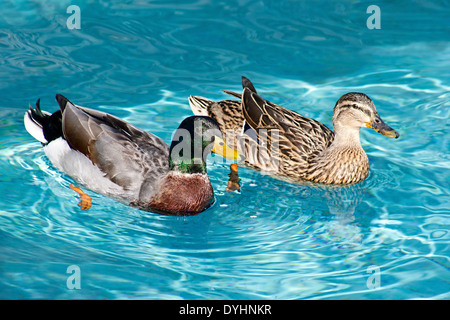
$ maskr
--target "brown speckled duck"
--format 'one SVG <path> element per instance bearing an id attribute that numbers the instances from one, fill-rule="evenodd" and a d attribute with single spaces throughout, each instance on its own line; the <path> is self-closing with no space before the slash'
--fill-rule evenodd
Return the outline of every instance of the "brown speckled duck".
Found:
<path id="1" fill-rule="evenodd" d="M 252 83 L 246 78 L 242 76 L 242 84 L 244 89 L 242 94 L 224 90 L 227 93 L 242 100 L 226 100 L 215 102 L 202 97 L 190 96 L 189 100 L 191 108 L 196 115 L 210 116 L 217 121 L 223 133 L 233 130 L 238 133 L 244 131 L 245 142 L 243 149 L 246 158 L 245 164 L 252 168 L 265 171 L 278 177 L 296 181 L 306 181 L 323 184 L 353 184 L 362 181 L 369 175 L 369 160 L 360 143 L 360 128 L 368 127 L 388 137 L 398 138 L 399 134 L 385 123 L 380 117 L 371 99 L 363 93 L 352 92 L 344 95 L 337 101 L 333 113 L 333 124 L 334 132 L 318 121 L 310 119 L 262 98 L 258 95 Z"/>
<path id="2" fill-rule="evenodd" d="M 171 145 L 167 145 L 161 138 L 138 128 L 112 115 L 99 111 L 77 106 L 61 95 L 56 96 L 57 101 L 61 109 L 52 114 L 41 110 L 38 101 L 35 108 L 27 111 L 24 118 L 25 127 L 30 134 L 42 143 L 45 153 L 53 165 L 87 188 L 144 210 L 170 215 L 195 215 L 207 209 L 214 201 L 214 193 L 206 169 L 206 157 L 211 151 L 223 155 L 230 159 L 241 159 L 242 155 L 223 144 L 222 135 L 216 121 L 209 117 L 193 116 L 184 119 L 175 133 Z"/>

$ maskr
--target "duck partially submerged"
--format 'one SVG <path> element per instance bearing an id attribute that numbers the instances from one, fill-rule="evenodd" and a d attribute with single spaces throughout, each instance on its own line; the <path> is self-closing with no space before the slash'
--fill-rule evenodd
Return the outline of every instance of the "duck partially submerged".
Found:
<path id="1" fill-rule="evenodd" d="M 25 127 L 30 134 L 42 143 L 45 153 L 53 165 L 87 188 L 144 210 L 170 215 L 195 215 L 207 209 L 214 201 L 214 193 L 206 169 L 206 158 L 210 152 L 214 152 L 234 160 L 242 160 L 243 155 L 234 150 L 229 149 L 224 143 L 217 123 L 213 118 L 202 116 L 192 116 L 184 119 L 175 133 L 170 146 L 157 136 L 140 129 L 108 113 L 74 105 L 66 98 L 61 95 L 56 96 L 60 109 L 53 114 L 40 110 L 39 99 L 34 110 L 31 106 L 24 116 Z"/>
<path id="2" fill-rule="evenodd" d="M 257 170 L 263 170 L 278 177 L 296 181 L 307 181 L 324 184 L 353 184 L 364 180 L 369 174 L 369 160 L 360 143 L 360 128 L 368 127 L 388 137 L 398 138 L 399 134 L 385 123 L 379 115 L 372 100 L 366 94 L 355 92 L 347 93 L 340 98 L 335 105 L 333 113 L 333 124 L 334 132 L 322 123 L 308 118 L 262 98 L 258 95 L 254 86 L 247 78 L 242 77 L 243 94 L 226 90 L 223 91 L 240 99 L 242 101 L 230 100 L 214 101 L 201 97 L 190 96 L 189 101 L 191 108 L 196 115 L 210 116 L 217 121 L 223 133 L 232 131 L 241 132 L 243 128 L 245 141 L 243 149 L 246 165 Z"/>

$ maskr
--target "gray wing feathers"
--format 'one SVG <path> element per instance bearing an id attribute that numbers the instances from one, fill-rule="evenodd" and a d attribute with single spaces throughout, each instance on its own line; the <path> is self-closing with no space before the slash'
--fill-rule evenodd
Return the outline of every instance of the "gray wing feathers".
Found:
<path id="1" fill-rule="evenodd" d="M 139 129 L 116 117 L 99 111 L 74 106 L 68 102 L 63 114 L 63 133 L 70 146 L 86 155 L 110 180 L 128 190 L 140 188 L 143 180 L 152 177 L 156 178 L 168 172 L 168 162 L 169 146 L 159 137 Z"/>

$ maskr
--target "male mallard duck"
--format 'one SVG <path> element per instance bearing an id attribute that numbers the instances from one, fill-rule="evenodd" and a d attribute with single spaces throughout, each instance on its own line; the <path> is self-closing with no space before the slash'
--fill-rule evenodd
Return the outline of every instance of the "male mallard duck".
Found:
<path id="1" fill-rule="evenodd" d="M 27 131 L 43 144 L 45 153 L 53 165 L 93 191 L 106 195 L 141 209 L 171 215 L 195 215 L 207 209 L 214 202 L 214 193 L 206 169 L 206 157 L 212 151 L 223 155 L 230 159 L 237 159 L 243 155 L 229 149 L 223 142 L 217 122 L 210 117 L 198 116 L 191 116 L 182 121 L 174 136 L 170 147 L 160 138 L 136 127 L 112 115 L 103 112 L 74 105 L 62 95 L 55 96 L 61 110 L 51 114 L 41 111 L 38 100 L 35 110 L 31 108 L 25 114 L 24 121 Z"/>
<path id="2" fill-rule="evenodd" d="M 244 89 L 242 94 L 224 90 L 227 93 L 241 99 L 241 101 L 225 100 L 217 102 L 201 97 L 190 96 L 189 101 L 191 108 L 196 115 L 210 116 L 216 120 L 224 134 L 230 130 L 241 131 L 243 126 L 246 134 L 244 148 L 245 164 L 255 169 L 268 171 L 276 176 L 298 181 L 307 181 L 324 184 L 352 184 L 362 181 L 368 176 L 369 168 L 368 158 L 360 143 L 360 128 L 366 126 L 388 137 L 398 138 L 399 134 L 382 121 L 371 99 L 366 94 L 353 92 L 343 95 L 336 103 L 333 113 L 333 124 L 334 132 L 318 121 L 310 119 L 262 98 L 258 95 L 252 83 L 246 78 L 242 76 L 242 84 Z"/>

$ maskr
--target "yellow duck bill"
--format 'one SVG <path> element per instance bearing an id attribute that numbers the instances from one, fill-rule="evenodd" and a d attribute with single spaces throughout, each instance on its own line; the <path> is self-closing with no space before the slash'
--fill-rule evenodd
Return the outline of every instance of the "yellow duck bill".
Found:
<path id="1" fill-rule="evenodd" d="M 225 158 L 229 160 L 243 161 L 245 160 L 245 156 L 240 152 L 236 149 L 233 149 L 226 145 L 223 139 L 217 136 L 215 136 L 214 146 L 213 147 L 212 152 L 220 155 Z"/>
<path id="2" fill-rule="evenodd" d="M 366 126 L 385 136 L 394 138 L 398 138 L 400 136 L 399 133 L 386 124 L 379 116 L 376 116 L 374 120 L 372 122 L 368 122 L 367 121 Z"/>

